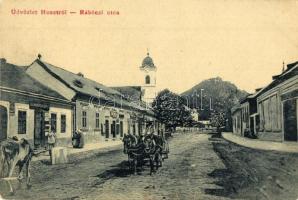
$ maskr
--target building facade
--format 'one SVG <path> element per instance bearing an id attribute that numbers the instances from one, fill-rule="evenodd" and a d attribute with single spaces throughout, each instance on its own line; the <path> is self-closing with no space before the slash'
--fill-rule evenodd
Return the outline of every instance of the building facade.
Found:
<path id="1" fill-rule="evenodd" d="M 260 117 L 260 124 L 259 133 L 260 137 L 267 140 L 280 141 L 297 141 L 297 123 L 298 125 L 297 116 L 297 109 L 298 87 L 298 62 L 287 65 L 286 71 L 279 75 L 273 77 L 274 80 L 266 87 L 261 90 L 257 98 L 258 110 Z"/>
<path id="2" fill-rule="evenodd" d="M 12 64 L 6 63 L 5 59 L 1 59 L 0 68 L 1 73 L 0 86 L 0 141 L 14 136 L 27 139 L 35 148 L 47 148 L 47 141 L 46 132 L 53 131 L 56 133 L 57 139 L 56 145 L 61 146 L 67 146 L 71 144 L 72 128 L 72 103 L 56 92 L 45 86 L 40 82 L 26 74 L 24 67 L 20 67 Z"/>
<path id="3" fill-rule="evenodd" d="M 241 136 L 243 135 L 242 132 L 242 112 L 240 106 L 236 106 L 232 109 L 231 114 L 232 112 L 233 133 Z"/>
<path id="4" fill-rule="evenodd" d="M 298 123 L 298 108 L 297 104 L 298 94 L 298 62 L 290 64 L 286 66 L 288 68 L 279 75 L 273 77 L 273 81 L 265 87 L 259 90 L 254 94 L 247 97 L 247 98 L 240 102 L 240 105 L 232 109 L 233 125 L 233 132 L 240 135 L 244 135 L 245 129 L 256 135 L 259 139 L 273 141 L 298 141 L 298 135 L 297 131 Z"/>
<path id="5" fill-rule="evenodd" d="M 81 73 L 75 74 L 45 62 L 40 59 L 36 59 L 26 70 L 27 74 L 40 81 L 47 80 L 47 86 L 61 95 L 66 99 L 74 104 L 73 111 L 73 131 L 80 130 L 83 132 L 86 143 L 121 139 L 125 133 L 145 133 L 146 123 L 155 121 L 154 113 L 143 106 L 129 101 L 123 94 L 118 91 L 103 85 L 87 78 Z"/>

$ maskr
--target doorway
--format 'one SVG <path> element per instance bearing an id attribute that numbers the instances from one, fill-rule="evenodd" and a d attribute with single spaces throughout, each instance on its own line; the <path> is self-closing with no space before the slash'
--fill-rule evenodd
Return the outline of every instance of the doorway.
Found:
<path id="1" fill-rule="evenodd" d="M 1 105 L 0 106 L 0 141 L 7 139 L 7 129 L 8 119 L 7 108 Z"/>
<path id="2" fill-rule="evenodd" d="M 109 120 L 105 120 L 105 137 L 108 138 L 109 138 Z"/>
<path id="3" fill-rule="evenodd" d="M 291 99 L 283 102 L 283 112 L 284 130 L 284 140 L 287 141 L 297 141 L 297 103 L 296 99 Z"/>
<path id="4" fill-rule="evenodd" d="M 111 125 L 111 131 L 113 138 L 116 138 L 116 129 L 115 131 L 116 127 L 116 123 L 114 120 Z"/>
<path id="5" fill-rule="evenodd" d="M 123 137 L 123 121 L 120 121 L 120 137 Z"/>
<path id="6" fill-rule="evenodd" d="M 34 147 L 37 148 L 42 148 L 46 146 L 45 126 L 44 121 L 44 111 L 37 109 L 35 110 L 34 121 Z"/>

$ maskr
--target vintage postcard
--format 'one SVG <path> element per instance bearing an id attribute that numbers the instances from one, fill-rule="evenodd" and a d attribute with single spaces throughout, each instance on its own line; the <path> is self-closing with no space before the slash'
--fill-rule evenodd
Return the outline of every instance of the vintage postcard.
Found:
<path id="1" fill-rule="evenodd" d="M 298 0 L 240 0 L 159 0 L 153 1 L 145 0 L 127 1 L 111 0 L 0 0 L 0 199 L 31 199 L 144 200 L 253 199 L 298 199 Z"/>

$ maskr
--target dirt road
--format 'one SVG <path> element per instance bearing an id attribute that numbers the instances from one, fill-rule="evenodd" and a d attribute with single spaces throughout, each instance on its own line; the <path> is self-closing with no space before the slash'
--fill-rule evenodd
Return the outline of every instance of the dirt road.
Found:
<path id="1" fill-rule="evenodd" d="M 221 138 L 211 138 L 215 150 L 222 159 L 228 169 L 219 169 L 210 175 L 219 178 L 218 184 L 224 186 L 224 195 L 227 196 L 243 199 L 267 199 L 274 200 L 285 199 L 294 200 L 298 199 L 298 153 L 287 153 L 272 151 L 268 151 L 252 149 L 237 145 L 226 141 Z"/>
<path id="2" fill-rule="evenodd" d="M 138 175 L 131 175 L 127 169 L 126 162 L 127 156 L 122 153 L 122 149 L 112 151 L 104 153 L 99 153 L 86 159 L 73 160 L 68 164 L 56 166 L 52 166 L 42 162 L 35 162 L 32 166 L 32 187 L 29 191 L 23 186 L 17 190 L 15 195 L 11 197 L 7 196 L 7 187 L 1 187 L 0 192 L 4 198 L 23 199 L 119 199 L 123 200 L 128 199 L 224 199 L 215 195 L 224 189 L 215 184 L 218 180 L 214 176 L 210 176 L 214 170 L 225 169 L 225 166 L 213 149 L 212 143 L 208 140 L 210 136 L 196 133 L 176 134 L 170 141 L 170 151 L 169 159 L 165 160 L 163 167 L 151 176 L 149 174 L 149 168 L 146 167 L 138 172 Z"/>

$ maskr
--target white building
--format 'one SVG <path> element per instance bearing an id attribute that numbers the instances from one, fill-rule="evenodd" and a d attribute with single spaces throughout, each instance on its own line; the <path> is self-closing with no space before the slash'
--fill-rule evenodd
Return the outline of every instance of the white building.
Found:
<path id="1" fill-rule="evenodd" d="M 150 105 L 153 101 L 157 95 L 156 86 L 156 75 L 157 69 L 155 65 L 154 64 L 153 60 L 149 55 L 149 53 L 147 53 L 147 55 L 143 60 L 142 64 L 140 67 L 140 69 L 142 73 L 142 81 L 141 85 L 142 91 L 142 100 L 148 104 Z"/>

